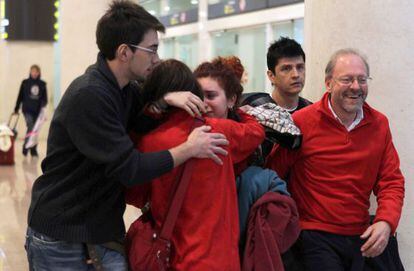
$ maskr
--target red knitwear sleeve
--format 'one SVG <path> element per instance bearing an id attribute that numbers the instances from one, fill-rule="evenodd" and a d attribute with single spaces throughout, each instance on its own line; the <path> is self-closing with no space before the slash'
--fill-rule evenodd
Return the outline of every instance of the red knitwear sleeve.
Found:
<path id="1" fill-rule="evenodd" d="M 376 184 L 374 188 L 374 194 L 376 194 L 378 206 L 374 223 L 380 221 L 385 221 L 389 223 L 393 234 L 396 230 L 401 214 L 405 190 L 404 187 L 404 178 L 400 170 L 400 164 L 397 152 L 393 144 L 390 130 L 388 126 L 385 145 L 386 144 L 378 174 Z"/>
<path id="2" fill-rule="evenodd" d="M 208 119 L 211 121 L 212 127 L 217 127 L 218 131 L 224 133 L 229 141 L 229 145 L 228 150 L 233 160 L 233 163 L 239 163 L 245 159 L 261 144 L 265 137 L 264 129 L 261 124 L 259 124 L 255 118 L 239 110 L 238 113 L 241 117 L 241 121 L 237 122 L 229 119 Z"/>
<path id="3" fill-rule="evenodd" d="M 287 178 L 290 171 L 299 154 L 299 150 L 290 150 L 281 146 L 277 144 L 275 144 L 271 152 L 268 156 L 266 160 L 266 164 L 265 167 L 273 170 L 277 172 L 279 176 L 283 179 Z"/>

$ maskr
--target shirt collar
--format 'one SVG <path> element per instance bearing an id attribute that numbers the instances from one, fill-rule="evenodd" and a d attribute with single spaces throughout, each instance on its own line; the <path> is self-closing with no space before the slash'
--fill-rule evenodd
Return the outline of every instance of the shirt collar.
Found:
<path id="1" fill-rule="evenodd" d="M 353 130 L 363 119 L 364 117 L 364 113 L 362 108 L 359 109 L 356 113 L 356 117 L 349 127 L 346 127 L 338 116 L 337 116 L 332 107 L 331 104 L 329 97 L 328 98 L 328 106 L 334 117 L 337 120 L 349 131 Z"/>

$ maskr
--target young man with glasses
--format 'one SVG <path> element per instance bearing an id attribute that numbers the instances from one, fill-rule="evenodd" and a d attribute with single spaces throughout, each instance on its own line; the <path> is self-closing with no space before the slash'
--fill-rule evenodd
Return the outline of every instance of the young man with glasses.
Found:
<path id="1" fill-rule="evenodd" d="M 189 136 L 186 142 L 172 149 L 153 153 L 138 153 L 128 135 L 129 130 L 141 130 L 152 124 L 139 115 L 145 103 L 140 96 L 139 88 L 132 80 L 144 80 L 160 60 L 157 53 L 158 43 L 157 31 L 164 31 L 164 26 L 154 17 L 141 7 L 129 1 L 114 1 L 98 23 L 96 35 L 99 52 L 97 62 L 88 68 L 86 72 L 72 82 L 55 111 L 48 136 L 47 156 L 42 163 L 43 175 L 38 178 L 33 185 L 31 205 L 29 211 L 26 247 L 30 270 L 91 270 L 91 262 L 97 270 L 127 270 L 127 266 L 120 243 L 125 234 L 123 215 L 125 208 L 124 192 L 125 186 L 140 184 L 162 175 L 192 157 L 210 158 L 220 163 L 220 158 L 216 155 L 227 153 L 221 146 L 229 143 L 222 134 L 208 133 L 210 128 L 206 126 L 196 128 Z M 177 93 L 178 97 L 164 97 L 167 103 L 185 108 L 192 114 L 199 113 L 203 110 L 203 104 L 201 100 L 187 93 Z"/>
<path id="2" fill-rule="evenodd" d="M 404 195 L 404 178 L 400 170 L 398 155 L 394 147 L 387 118 L 382 114 L 371 107 L 365 101 L 368 93 L 369 67 L 366 59 L 353 49 L 344 49 L 336 52 L 331 58 L 325 70 L 325 83 L 327 92 L 320 101 L 294 114 L 293 119 L 304 135 L 301 149 L 293 151 L 275 146 L 268 159 L 268 166 L 277 171 L 282 178 L 289 176 L 290 191 L 298 206 L 302 231 L 300 239 L 306 270 L 400 270 L 401 263 L 396 264 L 388 253 L 383 253 L 387 246 L 390 236 L 395 233 L 401 214 Z M 378 206 L 373 223 L 370 226 L 370 196 L 372 192 L 376 195 Z"/>

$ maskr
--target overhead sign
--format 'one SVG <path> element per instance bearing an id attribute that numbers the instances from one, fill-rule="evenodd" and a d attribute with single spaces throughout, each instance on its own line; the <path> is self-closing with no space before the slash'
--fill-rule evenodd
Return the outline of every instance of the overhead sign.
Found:
<path id="1" fill-rule="evenodd" d="M 198 20 L 198 8 L 195 8 L 190 10 L 179 12 L 172 14 L 160 17 L 160 21 L 167 27 L 169 26 L 173 26 L 191 23 L 199 21 Z"/>
<path id="2" fill-rule="evenodd" d="M 226 16 L 239 14 L 258 10 L 267 8 L 267 0 L 229 0 L 231 1 L 220 2 L 222 3 L 213 4 L 208 6 L 208 17 L 209 19 L 222 17 Z"/>
<path id="3" fill-rule="evenodd" d="M 305 0 L 230 0 L 222 2 L 216 4 L 212 4 L 208 6 L 208 18 L 211 19 L 228 16 L 235 15 L 258 10 L 275 7 L 303 2 Z"/>
<path id="4" fill-rule="evenodd" d="M 269 6 L 270 7 L 276 7 L 280 6 L 293 4 L 297 3 L 304 2 L 304 0 L 268 0 Z"/>

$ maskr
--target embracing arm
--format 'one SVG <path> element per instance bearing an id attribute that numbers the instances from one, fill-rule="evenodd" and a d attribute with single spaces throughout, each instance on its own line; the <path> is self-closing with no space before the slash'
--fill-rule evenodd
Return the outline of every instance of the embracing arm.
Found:
<path id="1" fill-rule="evenodd" d="M 114 179 L 128 186 L 145 182 L 160 176 L 192 157 L 215 159 L 217 152 L 226 154 L 219 146 L 228 144 L 223 135 L 208 133 L 209 127 L 200 127 L 194 130 L 186 142 L 172 149 L 158 152 L 142 153 L 136 150 L 122 123 L 111 98 L 102 93 L 85 89 L 79 92 L 70 105 L 65 122 L 67 126 L 67 130 L 75 146 L 82 154 L 95 163 L 105 165 L 105 176 L 110 179 Z"/>
<path id="2" fill-rule="evenodd" d="M 241 118 L 240 122 L 228 119 L 224 119 L 208 118 L 207 122 L 212 124 L 213 128 L 214 127 L 220 130 L 219 131 L 224 133 L 229 140 L 229 152 L 232 155 L 233 163 L 238 163 L 246 159 L 249 155 L 253 153 L 255 149 L 259 146 L 264 139 L 265 134 L 262 126 L 256 121 L 254 117 L 240 111 L 239 114 Z"/>
<path id="3" fill-rule="evenodd" d="M 168 150 L 164 151 L 151 153 L 141 153 L 135 150 L 132 142 L 126 132 L 115 106 L 110 98 L 101 93 L 91 90 L 83 89 L 74 97 L 66 110 L 66 117 L 63 121 L 67 129 L 67 131 L 75 147 L 86 157 L 95 163 L 104 165 L 104 173 L 106 178 L 115 180 L 121 182 L 125 185 L 131 185 L 141 183 L 148 181 L 165 173 L 173 168 L 173 158 Z"/>

